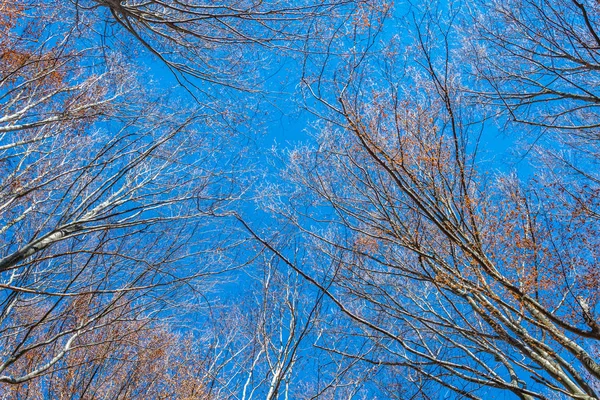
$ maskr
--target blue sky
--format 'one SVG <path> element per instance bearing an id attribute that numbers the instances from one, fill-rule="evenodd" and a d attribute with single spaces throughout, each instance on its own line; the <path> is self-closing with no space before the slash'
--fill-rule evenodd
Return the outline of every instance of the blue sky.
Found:
<path id="1" fill-rule="evenodd" d="M 343 127 L 354 115 L 341 115 L 333 109 L 341 107 L 338 96 L 356 107 L 355 111 L 383 145 L 393 146 L 405 138 L 391 129 L 400 125 L 392 116 L 394 99 L 414 110 L 426 109 L 433 122 L 430 136 L 442 143 L 449 134 L 447 113 L 427 96 L 441 97 L 434 79 L 428 75 L 424 54 L 431 55 L 438 77 L 444 75 L 443 25 L 423 24 L 432 29 L 431 53 L 421 52 L 416 44 L 413 8 L 399 6 L 379 21 L 352 2 L 343 9 L 347 18 L 325 15 L 311 29 L 322 29 L 319 41 L 294 40 L 286 50 L 281 43 L 188 47 L 188 54 L 167 47 L 163 60 L 126 36 L 114 22 L 91 20 L 98 33 L 86 45 L 100 39 L 110 49 L 136 68 L 137 78 L 155 95 L 157 106 L 169 113 L 164 122 L 174 123 L 192 112 L 200 115 L 180 141 L 193 148 L 192 137 L 205 144 L 199 151 L 183 149 L 180 161 L 204 171 L 215 180 L 196 201 L 197 210 L 213 208 L 218 215 L 234 211 L 279 255 L 266 250 L 232 215 L 215 218 L 204 224 L 185 226 L 193 237 L 177 272 L 184 275 L 197 269 L 233 269 L 208 279 L 213 286 L 201 282 L 193 300 L 200 304 L 199 313 L 189 315 L 199 331 L 208 327 L 216 314 L 224 330 L 240 328 L 241 336 L 230 344 L 232 353 L 247 340 L 257 340 L 240 325 L 265 317 L 271 354 L 276 355 L 290 335 L 291 304 L 297 305 L 298 318 L 305 323 L 309 315 L 317 315 L 316 329 L 307 333 L 300 346 L 296 386 L 314 384 L 310 380 L 331 378 L 338 370 L 326 370 L 333 364 L 342 371 L 353 359 L 314 348 L 313 343 L 335 346 L 357 354 L 372 345 L 382 357 L 399 360 L 419 356 L 403 353 L 403 341 L 377 336 L 383 332 L 352 320 L 350 315 L 365 315 L 393 332 L 408 328 L 400 313 L 381 311 L 373 297 L 392 302 L 394 290 L 410 304 L 403 278 L 386 270 L 386 256 L 393 262 L 417 263 L 420 259 L 406 254 L 407 243 L 360 241 L 361 222 L 372 221 L 376 238 L 381 213 L 397 208 L 419 223 L 417 208 L 404 207 L 408 200 L 361 145 L 351 130 Z M 462 111 L 461 120 L 473 123 L 467 135 L 470 144 L 463 149 L 471 155 L 476 138 L 480 139 L 475 165 L 491 184 L 474 181 L 475 190 L 495 190 L 495 177 L 516 174 L 525 187 L 536 171 L 528 150 L 542 131 L 526 132 L 514 124 L 507 124 L 504 117 L 491 116 L 484 125 L 479 122 L 488 111 L 469 103 L 455 91 L 453 99 Z M 362 391 L 353 398 L 386 397 L 386 391 L 376 385 L 404 379 L 405 368 L 387 370 L 376 363 L 360 362 L 344 376 Z M 323 294 L 314 283 L 331 289 L 332 296 L 347 295 L 348 312 L 342 313 L 331 298 L 323 300 L 321 313 L 312 314 L 315 299 Z M 452 64 L 448 79 L 469 86 L 475 81 L 461 63 Z M 213 63 L 238 75 L 206 80 L 194 76 L 210 70 Z M 379 205 L 370 198 L 368 175 L 384 185 Z M 195 69 L 170 70 L 164 62 L 187 60 Z M 437 249 L 463 272 L 462 254 L 443 254 L 445 249 Z M 460 42 L 451 34 L 448 46 L 453 57 L 460 57 Z M 121 123 L 112 121 L 94 127 L 107 134 Z M 266 363 L 255 368 L 257 383 L 266 373 Z M 451 359 L 468 352 L 457 347 L 445 354 Z M 178 309 L 175 305 L 163 314 L 176 320 Z M 238 363 L 225 365 L 225 374 L 235 374 Z M 449 203 L 461 198 L 462 193 L 450 190 Z M 347 201 L 345 210 L 326 196 Z M 375 293 L 371 299 L 362 298 L 360 288 Z M 272 273 L 277 284 L 269 287 L 265 277 Z M 454 311 L 473 312 L 465 302 Z M 304 21 L 295 21 L 284 29 L 303 26 Z M 368 279 L 375 270 L 379 286 Z M 434 234 L 430 243 L 446 243 Z M 211 196 L 232 197 L 215 203 Z M 194 330 L 187 320 L 181 330 Z M 159 215 L 161 211 L 150 210 L 143 215 Z M 449 8 L 442 5 L 437 11 L 447 13 Z M 450 187 L 457 188 L 449 171 Z M 226 251 L 219 246 L 237 243 Z M 440 168 L 432 173 L 457 170 Z M 450 394 L 438 392 L 441 397 L 452 398 Z M 362 215 L 351 214 L 354 210 L 365 211 Z M 349 278 L 339 284 L 334 278 Z M 188 296 L 183 290 L 173 296 Z M 240 320 L 227 320 L 229 314 Z"/>

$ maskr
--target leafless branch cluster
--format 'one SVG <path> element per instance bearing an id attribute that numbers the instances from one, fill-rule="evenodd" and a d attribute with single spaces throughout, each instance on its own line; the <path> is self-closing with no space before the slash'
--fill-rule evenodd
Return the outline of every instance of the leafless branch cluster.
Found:
<path id="1" fill-rule="evenodd" d="M 479 22 L 474 27 L 459 26 L 458 8 L 411 9 L 406 20 L 413 37 L 397 39 L 412 46 L 403 55 L 395 45 L 381 51 L 393 59 L 389 64 L 367 55 L 350 69 L 351 73 L 328 84 L 338 89 L 337 95 L 322 95 L 319 81 L 306 88 L 320 103 L 325 120 L 318 125 L 317 146 L 300 148 L 284 156 L 285 179 L 295 183 L 295 188 L 272 204 L 273 211 L 297 228 L 300 237 L 313 252 L 315 261 L 298 262 L 286 256 L 286 246 L 254 231 L 254 237 L 325 294 L 354 325 L 330 343 L 329 351 L 402 377 L 397 392 L 434 399 L 441 389 L 461 398 L 488 398 L 505 390 L 522 399 L 562 397 L 594 399 L 598 396 L 600 373 L 598 357 L 600 284 L 597 271 L 598 247 L 596 153 L 592 94 L 595 88 L 593 63 L 584 61 L 594 53 L 592 6 L 566 1 L 551 5 L 545 2 L 497 3 L 487 15 L 473 8 Z M 533 177 L 524 178 L 514 173 L 490 173 L 488 164 L 479 158 L 482 130 L 488 118 L 498 118 L 505 109 L 516 121 L 536 126 L 550 136 L 537 143 L 531 156 Z M 471 97 L 480 81 L 473 82 L 467 73 L 473 71 L 495 91 L 480 93 L 487 100 L 473 106 Z M 572 164 L 563 157 L 566 150 L 573 152 Z M 475 54 L 465 54 L 464 49 L 479 48 Z M 585 92 L 586 98 L 575 98 L 575 91 Z M 367 343 L 353 350 L 352 343 Z M 566 124 L 574 133 L 563 133 Z M 472 47 L 459 48 L 462 41 Z M 460 39 L 466 30 L 471 36 Z M 518 132 L 506 132 L 516 138 Z"/>
<path id="2" fill-rule="evenodd" d="M 571 0 L 480 1 L 397 5 L 364 1 L 304 2 L 237 0 L 223 2 L 86 0 L 66 4 L 0 1 L 0 396 L 8 398 L 176 398 L 187 399 L 444 398 L 597 399 L 600 394 L 600 226 L 600 191 L 597 98 L 600 7 L 596 2 Z M 249 154 L 234 131 L 259 108 L 251 94 L 277 69 L 267 63 L 295 51 L 305 108 L 313 113 L 314 142 L 277 153 L 278 161 L 252 169 L 246 156 L 264 162 L 269 156 Z M 500 132 L 518 156 L 510 166 L 496 163 L 493 133 Z M 177 90 L 154 82 L 152 68 L 168 73 Z"/>

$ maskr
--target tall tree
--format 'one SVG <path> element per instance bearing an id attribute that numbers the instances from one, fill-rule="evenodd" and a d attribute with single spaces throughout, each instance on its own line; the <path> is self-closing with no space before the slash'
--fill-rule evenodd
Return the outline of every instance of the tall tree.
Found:
<path id="1" fill-rule="evenodd" d="M 299 238 L 314 255 L 314 261 L 297 262 L 286 254 L 286 245 L 252 230 L 253 236 L 319 289 L 343 312 L 353 328 L 337 333 L 327 346 L 331 352 L 376 367 L 386 379 L 397 378 L 399 398 L 418 397 L 487 398 L 506 392 L 523 399 L 563 397 L 597 399 L 600 391 L 598 250 L 597 155 L 594 138 L 593 100 L 587 99 L 580 108 L 571 95 L 557 96 L 566 87 L 591 95 L 595 89 L 593 64 L 564 67 L 573 61 L 559 46 L 568 43 L 585 57 L 596 51 L 591 39 L 572 40 L 573 33 L 593 38 L 593 6 L 567 1 L 549 7 L 534 1 L 496 4 L 500 13 L 478 14 L 480 9 L 470 8 L 483 23 L 476 26 L 464 7 L 412 7 L 404 20 L 405 33 L 376 53 L 350 58 L 351 65 L 326 82 L 326 76 L 307 80 L 309 93 L 322 104 L 316 147 L 297 148 L 285 157 L 287 181 L 294 183 L 286 197 L 279 193 L 272 210 L 297 227 Z M 533 146 L 527 171 L 494 172 L 498 167 L 479 154 L 490 119 L 501 125 L 505 120 L 501 109 L 487 103 L 498 100 L 508 115 L 550 134 Z M 479 75 L 494 91 L 481 90 L 483 84 L 468 77 L 484 64 L 496 75 Z M 505 131 L 516 139 L 518 125 L 508 124 Z M 572 150 L 571 165 L 558 156 Z M 561 124 L 546 124 L 549 115 Z M 540 84 L 552 92 L 537 93 Z"/>
<path id="2" fill-rule="evenodd" d="M 41 378 L 43 383 L 31 383 L 31 387 L 46 387 L 63 368 L 70 374 L 78 374 L 78 357 L 93 370 L 94 359 L 84 355 L 104 352 L 102 340 L 127 349 L 126 341 L 100 338 L 119 330 L 119 337 L 132 337 L 135 343 L 140 324 L 181 311 L 209 286 L 209 276 L 236 266 L 236 261 L 224 252 L 238 240 L 228 236 L 213 217 L 240 194 L 244 177 L 235 174 L 242 149 L 234 135 L 240 124 L 236 110 L 251 107 L 250 96 L 221 92 L 227 86 L 259 92 L 257 67 L 266 56 L 256 51 L 256 47 L 288 48 L 303 40 L 315 17 L 324 16 L 339 4 L 230 1 L 218 6 L 211 2 L 168 2 L 89 1 L 76 3 L 1 1 L 0 6 L 0 339 L 0 383 L 19 384 Z M 157 84 L 150 74 L 160 74 L 165 67 L 175 76 Z M 186 90 L 178 92 L 168 88 L 178 81 Z M 125 397 L 143 396 L 138 388 Z"/>
<path id="3" fill-rule="evenodd" d="M 0 382 L 17 384 L 51 373 L 73 349 L 87 346 L 81 339 L 93 337 L 112 323 L 137 330 L 135 321 L 161 311 L 171 301 L 177 301 L 177 290 L 196 278 L 219 271 L 218 263 L 210 264 L 201 235 L 213 228 L 205 218 L 231 196 L 228 176 L 215 167 L 226 164 L 207 125 L 217 128 L 223 125 L 200 107 L 189 108 L 184 112 L 162 105 L 167 97 L 139 84 L 133 66 L 124 61 L 120 49 L 107 49 L 79 24 L 70 5 L 38 4 L 4 2 L 0 44 L 2 115 L 0 126 L 0 209 L 1 339 Z M 120 324 L 125 309 L 132 309 L 132 324 Z M 205 269 L 198 266 L 199 258 L 208 264 Z"/>

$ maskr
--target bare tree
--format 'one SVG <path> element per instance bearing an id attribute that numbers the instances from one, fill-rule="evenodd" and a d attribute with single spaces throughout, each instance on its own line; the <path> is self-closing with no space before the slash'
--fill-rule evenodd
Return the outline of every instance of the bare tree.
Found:
<path id="1" fill-rule="evenodd" d="M 500 114 L 500 123 L 504 118 L 517 124 L 506 131 L 527 129 L 531 131 L 527 137 L 525 151 L 532 155 L 533 162 L 545 165 L 546 171 L 541 177 L 546 187 L 554 187 L 546 196 L 562 198 L 567 207 L 585 214 L 585 218 L 598 219 L 598 183 L 600 179 L 596 167 L 600 156 L 597 125 L 598 53 L 599 49 L 597 30 L 599 11 L 597 2 L 569 1 L 554 2 L 534 1 L 480 4 L 474 4 L 465 29 L 468 39 L 463 40 L 465 53 L 471 58 L 469 70 L 477 84 L 472 86 L 471 93 L 477 93 L 475 100 L 489 106 L 491 112 Z"/>
<path id="2" fill-rule="evenodd" d="M 220 302 L 213 311 L 212 317 L 205 322 L 207 326 L 200 329 L 204 333 L 201 347 L 207 350 L 206 360 L 210 360 L 204 371 L 207 382 L 207 392 L 212 398 L 267 399 L 292 398 L 304 398 L 303 383 L 315 376 L 307 368 L 313 358 L 311 342 L 315 337 L 315 329 L 319 322 L 319 315 L 323 296 L 301 281 L 295 273 L 279 271 L 277 259 L 263 255 L 257 261 L 256 267 L 250 270 L 250 279 L 246 279 L 245 289 L 239 288 L 226 296 L 231 298 Z"/>
<path id="3" fill-rule="evenodd" d="M 463 29 L 468 33 L 468 40 L 463 41 L 470 54 L 471 73 L 485 85 L 480 86 L 480 101 L 487 100 L 506 109 L 511 119 L 520 123 L 570 131 L 575 135 L 588 135 L 592 138 L 598 138 L 592 129 L 597 127 L 598 81 L 598 65 L 600 42 L 597 30 L 599 12 L 598 3 L 578 0 L 542 1 L 531 1 L 497 2 L 469 2 L 472 12 Z"/>
<path id="4" fill-rule="evenodd" d="M 196 341 L 191 337 L 176 333 L 165 322 L 158 322 L 150 318 L 142 319 L 132 311 L 132 307 L 124 307 L 118 318 L 105 319 L 106 324 L 96 330 L 85 333 L 75 339 L 69 352 L 44 376 L 19 385 L 3 385 L 0 389 L 0 397 L 15 399 L 46 399 L 50 398 L 71 399 L 101 399 L 160 398 L 203 399 L 210 398 L 206 393 L 202 366 L 204 362 L 201 350 L 197 348 Z M 20 363 L 23 375 L 45 358 L 46 348 L 41 347 L 35 352 L 31 352 L 27 358 L 27 363 Z M 32 316 L 36 315 L 36 310 L 29 310 Z M 83 314 L 82 310 L 76 310 L 79 315 Z"/>
<path id="5" fill-rule="evenodd" d="M 398 393 L 416 398 L 488 398 L 506 391 L 519 398 L 598 398 L 600 377 L 598 312 L 600 297 L 597 264 L 599 241 L 595 196 L 577 202 L 567 192 L 583 181 L 590 193 L 597 193 L 593 156 L 578 165 L 578 174 L 545 173 L 545 164 L 531 164 L 535 176 L 526 180 L 515 174 L 493 173 L 494 165 L 478 159 L 481 132 L 489 116 L 472 106 L 464 71 L 480 62 L 476 57 L 469 66 L 463 53 L 458 64 L 453 63 L 461 37 L 454 27 L 459 8 L 429 7 L 423 10 L 412 9 L 405 23 L 412 38 L 401 37 L 373 57 L 366 54 L 327 84 L 324 78 L 309 80 L 308 90 L 321 104 L 316 147 L 297 148 L 286 156 L 287 180 L 294 184 L 286 196 L 279 192 L 272 210 L 297 227 L 299 239 L 314 256 L 300 262 L 287 255 L 286 245 L 260 234 L 247 223 L 255 238 L 320 290 L 354 323 L 347 331 L 329 344 L 329 351 L 366 364 L 380 367 L 397 379 Z M 578 118 L 568 96 L 556 101 L 556 107 L 567 107 L 567 113 L 552 111 L 552 101 L 545 110 L 567 118 Z M 502 100 L 510 92 L 520 99 L 529 99 L 527 90 L 511 88 L 507 79 L 498 81 Z M 564 150 L 564 142 L 538 143 L 546 158 Z M 581 6 L 561 15 L 570 21 L 581 15 Z M 493 23 L 512 33 L 511 20 L 498 19 Z M 524 112 L 525 103 L 508 104 L 510 110 Z M 490 62 L 506 62 L 519 69 L 514 61 L 490 56 Z M 540 77 L 530 77 L 532 84 L 546 85 Z M 567 42 L 564 32 L 555 30 L 551 33 Z M 352 343 L 370 343 L 367 347 L 352 349 Z M 412 47 L 405 53 L 396 51 L 407 43 Z M 578 130 L 588 140 L 592 131 Z M 391 61 L 382 61 L 378 54 L 385 54 Z M 594 91 L 593 84 L 581 89 Z"/>
<path id="6" fill-rule="evenodd" d="M 454 4 L 411 8 L 402 22 L 403 35 L 389 39 L 382 24 L 390 14 L 389 4 L 247 2 L 91 1 L 72 4 L 0 2 L 0 337 L 0 394 L 17 398 L 34 395 L 71 397 L 290 398 L 388 397 L 405 398 L 487 398 L 508 393 L 522 399 L 568 398 L 595 399 L 600 393 L 598 231 L 597 123 L 595 113 L 596 5 L 574 1 L 467 4 L 469 13 Z M 234 140 L 225 139 L 237 121 L 221 100 L 217 84 L 253 91 L 253 81 L 238 76 L 264 57 L 255 48 L 302 49 L 306 105 L 318 115 L 316 147 L 301 147 L 285 155 L 285 182 L 268 186 L 269 227 L 263 230 L 228 209 L 243 193 Z M 506 130 L 526 125 L 538 139 L 527 155 L 533 174 L 495 173 L 494 164 L 480 160 L 480 138 L 490 118 L 501 124 L 507 114 L 513 121 Z M 247 264 L 251 293 L 229 292 L 230 305 L 215 305 L 195 330 L 161 321 L 184 311 L 194 312 L 212 275 Z M 174 95 L 140 77 L 128 58 L 141 48 L 159 59 L 181 83 L 203 85 L 201 91 Z M 239 247 L 248 237 L 225 229 L 219 221 L 235 217 L 263 249 Z M 327 19 L 334 6 L 341 19 Z M 227 103 L 244 103 L 234 95 Z"/>
<path id="7" fill-rule="evenodd" d="M 256 82 L 264 78 L 264 72 L 269 66 L 268 59 L 273 59 L 274 51 L 266 52 L 259 49 L 276 50 L 278 54 L 306 49 L 307 44 L 319 42 L 330 35 L 331 25 L 335 23 L 334 15 L 353 15 L 355 9 L 369 0 L 351 1 L 336 0 L 328 2 L 309 0 L 296 1 L 278 0 L 232 0 L 216 4 L 211 1 L 154 0 L 147 2 L 111 0 L 90 0 L 75 3 L 81 18 L 87 18 L 91 25 L 99 25 L 93 21 L 102 21 L 115 36 L 126 36 L 163 62 L 182 84 L 197 87 L 203 83 L 214 83 L 243 90 L 247 92 L 257 92 L 261 88 Z M 119 37 L 117 41 L 128 41 Z"/>
<path id="8" fill-rule="evenodd" d="M 226 128 L 215 116 L 199 107 L 180 110 L 162 104 L 166 98 L 139 84 L 133 68 L 124 61 L 118 49 L 110 51 L 101 46 L 84 47 L 89 32 L 80 29 L 65 7 L 2 2 L 6 17 L 2 22 L 0 95 L 2 99 L 0 125 L 0 294 L 0 383 L 19 384 L 55 372 L 73 350 L 93 346 L 93 338 L 121 325 L 122 319 L 134 319 L 128 329 L 135 330 L 139 321 L 166 311 L 185 296 L 189 302 L 201 287 L 193 283 L 232 265 L 223 266 L 220 253 L 226 245 L 207 217 L 236 196 L 232 188 L 230 159 L 219 152 L 213 131 Z M 219 174 L 217 165 L 230 170 Z M 177 107 L 175 96 L 168 99 Z"/>
<path id="9" fill-rule="evenodd" d="M 0 383 L 18 385 L 3 392 L 19 397 L 43 387 L 47 396 L 74 376 L 84 377 L 90 389 L 98 387 L 100 377 L 124 384 L 122 392 L 106 391 L 102 396 L 141 397 L 150 378 L 138 372 L 150 363 L 126 359 L 100 366 L 95 358 L 130 352 L 129 342 L 142 349 L 146 339 L 137 331 L 146 326 L 167 330 L 163 339 L 167 349 L 160 360 L 179 359 L 184 349 L 171 345 L 176 329 L 152 321 L 186 311 L 189 304 L 202 297 L 212 275 L 236 267 L 235 252 L 227 252 L 244 240 L 229 235 L 215 216 L 241 195 L 246 177 L 238 169 L 240 140 L 232 134 L 247 115 L 252 100 L 222 91 L 228 86 L 251 91 L 261 90 L 255 79 L 264 79 L 258 68 L 267 56 L 255 48 L 295 49 L 320 38 L 321 20 L 332 21 L 330 12 L 350 13 L 360 2 L 304 3 L 230 1 L 218 6 L 211 2 L 168 2 L 88 1 L 71 3 L 2 1 L 0 5 L 0 231 Z M 268 364 L 260 389 L 274 399 L 295 364 L 295 351 L 312 319 L 300 327 L 293 293 L 288 293 L 281 321 L 292 325 L 279 328 L 283 347 L 275 349 L 272 327 L 264 324 L 251 343 L 265 349 L 260 362 Z M 161 61 L 189 91 L 175 93 L 144 75 L 160 69 L 153 57 Z M 179 372 L 171 365 L 158 370 L 170 376 Z M 88 392 L 74 392 L 71 396 L 93 396 Z M 131 381 L 123 377 L 133 374 L 140 379 Z M 266 322 L 269 303 L 261 313 Z"/>

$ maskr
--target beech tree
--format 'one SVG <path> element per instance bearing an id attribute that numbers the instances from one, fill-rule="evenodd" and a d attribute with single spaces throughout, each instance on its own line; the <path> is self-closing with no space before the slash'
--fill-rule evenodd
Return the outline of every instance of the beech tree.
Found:
<path id="1" fill-rule="evenodd" d="M 239 196 L 244 178 L 234 174 L 239 145 L 229 140 L 239 125 L 232 102 L 219 97 L 219 85 L 249 89 L 247 67 L 261 60 L 255 46 L 284 46 L 302 37 L 303 24 L 336 4 L 291 6 L 276 2 L 232 2 L 219 6 L 210 3 L 93 1 L 72 3 L 0 2 L 0 111 L 0 308 L 0 383 L 16 385 L 45 377 L 26 388 L 47 388 L 61 370 L 68 376 L 96 368 L 91 354 L 127 352 L 127 340 L 111 339 L 113 334 L 140 342 L 140 323 L 155 326 L 154 320 L 182 310 L 210 285 L 207 277 L 235 267 L 237 262 L 224 253 L 228 246 L 236 244 L 211 217 Z M 173 72 L 177 82 L 189 84 L 181 94 L 155 84 L 141 73 L 151 74 L 156 59 Z M 113 395 L 125 397 L 142 396 L 139 383 L 118 378 L 135 393 Z M 170 346 L 176 353 L 163 355 L 176 358 L 185 355 L 181 348 Z M 112 365 L 115 372 L 121 368 L 131 372 L 131 367 Z M 103 350 L 110 341 L 117 349 Z M 97 367 L 108 374 L 108 366 Z M 23 393 L 20 388 L 6 393 Z"/>
<path id="2" fill-rule="evenodd" d="M 91 0 L 76 3 L 79 9 L 98 11 L 98 16 L 105 16 L 110 24 L 116 24 L 159 59 L 183 82 L 194 84 L 193 78 L 226 86 L 231 86 L 253 92 L 259 91 L 255 80 L 261 78 L 253 74 L 259 65 L 265 70 L 268 66 L 259 59 L 265 56 L 256 51 L 257 47 L 273 48 L 278 51 L 297 50 L 309 43 L 323 40 L 318 28 L 324 22 L 329 23 L 336 22 L 330 17 L 347 3 L 340 1 L 325 2 L 306 0 L 292 2 L 279 0 L 235 0 L 218 3 L 207 1 L 152 0 L 147 2 L 104 0 Z M 347 2 L 350 9 L 367 1 Z M 312 34 L 307 40 L 307 34 L 312 28 Z"/>
<path id="3" fill-rule="evenodd" d="M 152 94 L 152 89 L 139 84 L 133 67 L 123 60 L 122 54 L 92 43 L 90 33 L 81 28 L 70 5 L 62 6 L 4 2 L 0 50 L 2 113 L 0 125 L 0 272 L 1 276 L 0 319 L 0 383 L 18 384 L 56 372 L 56 368 L 70 368 L 68 355 L 94 346 L 94 340 L 112 329 L 137 331 L 141 323 L 174 302 L 181 287 L 190 287 L 185 296 L 191 297 L 200 287 L 193 280 L 219 271 L 223 266 L 211 260 L 201 236 L 212 229 L 205 217 L 236 194 L 219 192 L 228 189 L 228 176 L 214 168 L 219 153 L 207 124 L 222 125 L 200 107 L 183 112 L 161 104 L 167 96 Z M 204 269 L 197 265 L 200 258 L 208 265 Z"/>
<path id="4" fill-rule="evenodd" d="M 321 20 L 331 24 L 338 9 L 343 21 L 363 2 L 333 2 L 229 1 L 218 5 L 209 1 L 88 1 L 69 2 L 0 2 L 0 290 L 0 383 L 5 396 L 44 396 L 142 398 L 157 396 L 212 397 L 210 366 L 220 361 L 200 358 L 209 350 L 199 348 L 194 340 L 176 343 L 191 327 L 184 323 L 184 313 L 195 315 L 212 281 L 209 277 L 240 266 L 234 248 L 245 239 L 231 235 L 217 217 L 246 190 L 244 170 L 238 167 L 244 150 L 237 135 L 257 104 L 251 94 L 259 92 L 269 60 L 288 50 L 306 50 L 325 36 Z M 296 332 L 284 351 L 272 361 L 270 329 L 252 339 L 269 357 L 269 396 L 275 397 L 293 361 Z M 154 76 L 163 74 L 164 82 L 156 82 Z"/>
<path id="5" fill-rule="evenodd" d="M 0 394 L 3 398 L 20 399 L 75 398 L 82 399 L 98 399 L 163 398 L 202 399 L 211 398 L 206 391 L 206 384 L 203 366 L 205 361 L 195 339 L 176 333 L 166 324 L 135 316 L 129 310 L 123 312 L 118 320 L 112 319 L 105 325 L 93 331 L 83 334 L 76 339 L 70 351 L 44 377 L 30 380 L 20 385 L 3 385 L 0 389 Z M 21 373 L 25 374 L 45 358 L 46 348 L 41 348 L 36 352 L 30 352 L 25 363 L 20 363 Z"/>
<path id="6" fill-rule="evenodd" d="M 13 398 L 347 398 L 487 398 L 507 395 L 523 399 L 596 399 L 600 393 L 599 195 L 597 114 L 598 4 L 573 0 L 410 4 L 393 10 L 390 4 L 361 1 L 312 2 L 254 1 L 133 1 L 87 0 L 73 3 L 0 1 L 0 394 Z M 252 179 L 238 131 L 253 117 L 261 81 L 279 73 L 269 63 L 291 50 L 304 57 L 300 70 L 305 107 L 315 114 L 315 142 L 283 153 L 282 175 L 249 188 Z M 235 287 L 224 298 L 205 296 L 217 275 L 244 267 L 246 291 Z M 516 167 L 499 164 L 490 137 L 496 130 L 509 139 Z M 268 226 L 262 227 L 246 201 L 255 198 Z M 208 314 L 200 313 L 198 303 L 211 305 Z"/>
<path id="7" fill-rule="evenodd" d="M 204 372 L 209 388 L 208 394 L 215 398 L 264 399 L 292 398 L 303 398 L 306 394 L 301 385 L 312 374 L 306 368 L 312 358 L 302 348 L 309 347 L 319 320 L 320 299 L 319 294 L 314 292 L 293 273 L 279 271 L 276 259 L 270 256 L 260 260 L 247 290 L 235 295 L 235 303 L 223 302 L 215 313 L 219 314 L 207 322 L 207 332 L 202 341 L 202 347 L 209 350 L 207 358 L 210 362 Z"/>
<path id="8" fill-rule="evenodd" d="M 595 57 L 594 31 L 597 5 L 572 1 L 557 2 L 529 1 L 451 7 L 412 6 L 402 24 L 407 30 L 378 51 L 374 46 L 334 74 L 305 78 L 307 93 L 321 105 L 314 108 L 323 118 L 315 125 L 317 145 L 300 147 L 284 155 L 288 187 L 277 185 L 273 213 L 296 227 L 299 239 L 313 255 L 313 260 L 294 261 L 284 243 L 248 225 L 255 238 L 321 291 L 352 322 L 346 330 L 332 332 L 323 347 L 332 353 L 381 370 L 381 387 L 392 381 L 398 386 L 382 393 L 400 398 L 488 398 L 508 393 L 518 398 L 598 398 L 600 388 L 598 248 L 597 153 L 593 94 L 596 89 L 594 64 L 585 60 Z M 527 147 L 528 173 L 496 165 L 487 159 L 493 150 L 483 148 L 490 120 L 515 142 L 533 137 L 539 139 Z"/>

